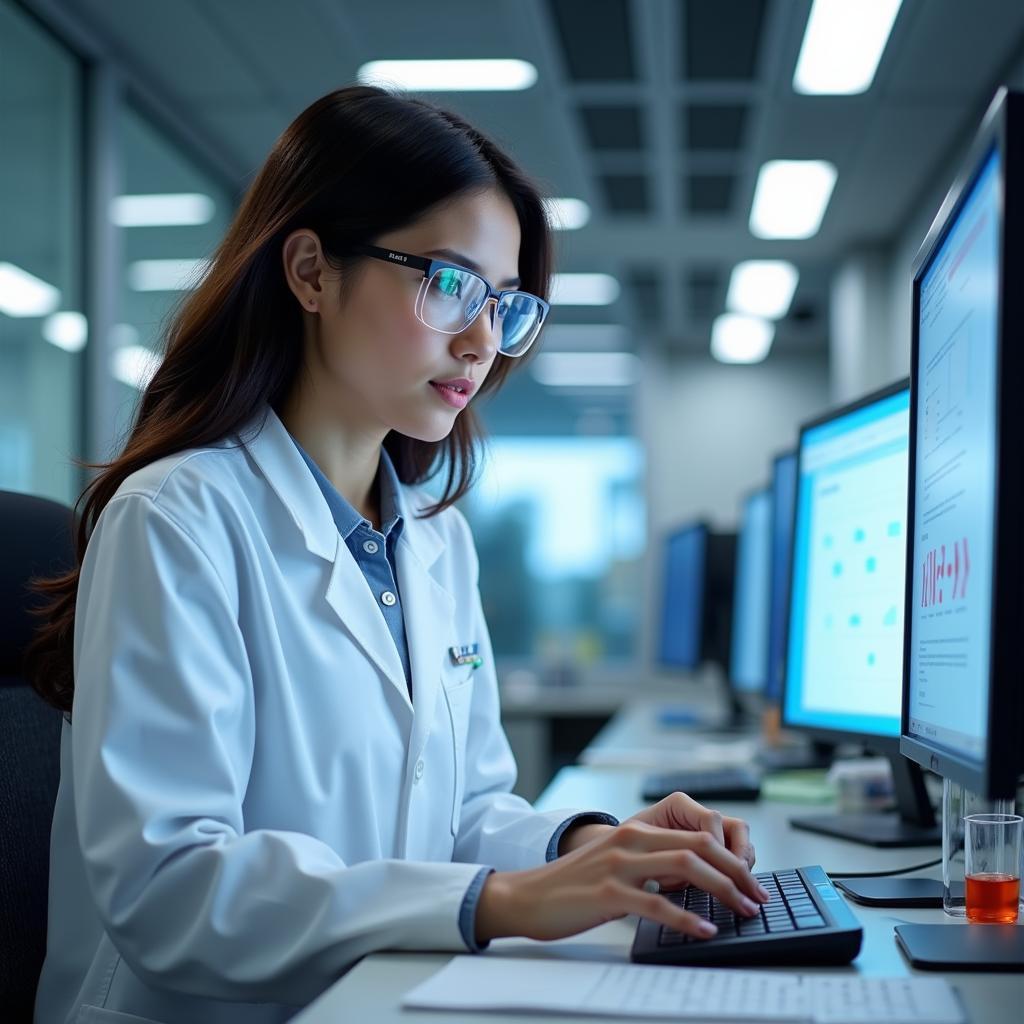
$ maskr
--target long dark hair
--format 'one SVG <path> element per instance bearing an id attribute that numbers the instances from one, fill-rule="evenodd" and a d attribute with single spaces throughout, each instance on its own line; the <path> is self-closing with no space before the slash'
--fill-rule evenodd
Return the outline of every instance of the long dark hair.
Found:
<path id="1" fill-rule="evenodd" d="M 34 580 L 30 588 L 45 598 L 35 613 L 43 620 L 25 654 L 25 670 L 34 688 L 49 704 L 69 713 L 73 702 L 73 636 L 79 577 L 88 539 L 104 507 L 130 473 L 166 455 L 220 441 L 237 431 L 265 403 L 276 409 L 286 397 L 302 364 L 301 311 L 285 281 L 280 252 L 285 238 L 298 227 L 317 232 L 326 258 L 338 269 L 351 269 L 357 260 L 346 254 L 350 246 L 411 224 L 438 202 L 462 194 L 497 186 L 510 198 L 519 219 L 521 240 L 518 271 L 523 289 L 546 298 L 551 267 L 550 235 L 539 190 L 495 143 L 457 116 L 424 101 L 369 86 L 353 86 L 330 92 L 303 111 L 279 138 L 243 200 L 201 283 L 186 296 L 168 324 L 164 359 L 141 396 L 123 452 L 110 463 L 76 463 L 98 471 L 74 506 L 86 499 L 76 532 L 76 568 L 64 576 Z M 444 490 L 425 515 L 435 515 L 459 499 L 472 486 L 481 427 L 470 406 L 461 412 L 450 434 L 439 442 L 424 442 L 392 431 L 383 442 L 403 483 L 418 484 L 444 470 Z M 513 361 L 499 355 L 479 393 L 494 392 L 509 374 Z"/>

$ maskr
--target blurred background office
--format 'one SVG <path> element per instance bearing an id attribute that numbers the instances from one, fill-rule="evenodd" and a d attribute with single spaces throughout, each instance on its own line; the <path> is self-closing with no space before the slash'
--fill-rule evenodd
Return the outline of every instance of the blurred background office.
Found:
<path id="1" fill-rule="evenodd" d="M 911 263 L 981 116 L 999 84 L 1024 87 L 1024 5 L 1017 0 L 863 0 L 835 59 L 822 12 L 816 33 L 811 0 L 470 0 L 354 2 L 331 0 L 0 0 L 0 487 L 74 503 L 88 479 L 71 459 L 107 460 L 122 446 L 140 392 L 159 357 L 166 317 L 203 270 L 249 181 L 286 125 L 316 97 L 355 80 L 385 78 L 453 108 L 506 145 L 543 186 L 558 239 L 552 314 L 537 351 L 480 412 L 491 436 L 479 484 L 463 504 L 479 546 L 483 595 L 503 688 L 506 725 L 520 762 L 519 791 L 532 798 L 627 698 L 693 684 L 657 664 L 664 536 L 681 523 L 700 520 L 722 531 L 736 530 L 745 499 L 771 482 L 773 457 L 792 448 L 801 422 L 908 374 L 911 331 Z M 500 63 L 470 69 L 405 62 L 486 60 Z"/>

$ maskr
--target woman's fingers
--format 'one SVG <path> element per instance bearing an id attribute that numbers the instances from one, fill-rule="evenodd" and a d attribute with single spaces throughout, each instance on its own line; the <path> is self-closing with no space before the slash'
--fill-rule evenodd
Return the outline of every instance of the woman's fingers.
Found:
<path id="1" fill-rule="evenodd" d="M 635 885 L 641 885 L 647 879 L 653 879 L 665 886 L 678 887 L 681 882 L 687 882 L 709 893 L 740 914 L 751 917 L 759 912 L 759 903 L 740 890 L 734 881 L 692 850 L 682 850 L 641 854 L 630 854 L 619 876 Z"/>
<path id="2" fill-rule="evenodd" d="M 750 841 L 750 833 L 748 824 L 741 819 L 727 817 L 723 819 L 723 827 L 725 835 L 725 846 L 738 857 L 744 860 L 750 869 L 755 863 L 754 849 Z"/>
<path id="3" fill-rule="evenodd" d="M 709 938 L 718 932 L 716 926 L 691 912 L 677 907 L 663 896 L 635 888 L 616 879 L 610 879 L 602 884 L 597 903 L 609 919 L 631 913 L 644 917 L 689 935 L 700 938 Z"/>
<path id="4" fill-rule="evenodd" d="M 609 835 L 609 841 L 635 852 L 649 853 L 676 850 L 690 850 L 732 880 L 736 888 L 755 901 L 765 901 L 769 896 L 750 873 L 747 863 L 728 850 L 708 833 L 666 829 L 627 820 Z"/>

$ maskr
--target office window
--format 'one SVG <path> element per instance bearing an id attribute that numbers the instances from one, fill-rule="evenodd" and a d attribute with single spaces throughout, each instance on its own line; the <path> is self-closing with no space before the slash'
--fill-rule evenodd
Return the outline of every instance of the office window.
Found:
<path id="1" fill-rule="evenodd" d="M 645 544 L 644 459 L 641 443 L 621 428 L 621 419 L 604 412 L 581 412 L 557 395 L 532 394 L 524 403 L 524 389 L 510 388 L 497 399 L 507 412 L 483 420 L 495 420 L 477 485 L 460 504 L 470 523 L 481 562 L 481 597 L 497 659 L 547 669 L 568 663 L 580 667 L 601 662 L 636 662 L 642 585 L 641 560 Z M 517 407 L 523 424 L 540 419 L 552 432 L 541 434 L 513 434 L 500 431 Z M 600 415 L 610 433 L 590 435 L 575 432 Z M 539 411 L 535 416 L 525 414 L 531 406 Z"/>
<path id="2" fill-rule="evenodd" d="M 122 265 L 118 288 L 118 321 L 114 328 L 111 372 L 118 381 L 115 422 L 118 451 L 127 437 L 141 392 L 163 352 L 167 326 L 182 298 L 202 275 L 233 214 L 234 200 L 229 191 L 177 147 L 130 104 L 124 106 L 119 125 L 122 173 L 122 195 L 116 198 L 110 215 L 121 230 L 120 247 Z"/>
<path id="3" fill-rule="evenodd" d="M 0 488 L 36 494 L 72 504 L 80 492 L 81 473 L 71 460 L 80 456 L 81 387 L 87 331 L 82 309 L 80 245 L 82 155 L 79 135 L 81 92 L 78 62 L 32 19 L 6 0 L 0 0 L 0 399 Z"/>

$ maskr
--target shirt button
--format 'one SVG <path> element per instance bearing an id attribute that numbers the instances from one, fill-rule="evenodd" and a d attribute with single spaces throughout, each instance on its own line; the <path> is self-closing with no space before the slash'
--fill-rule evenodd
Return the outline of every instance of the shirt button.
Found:
<path id="1" fill-rule="evenodd" d="M 365 552 L 371 555 L 377 553 L 379 546 L 377 542 L 373 540 L 367 540 L 362 545 Z"/>
<path id="2" fill-rule="evenodd" d="M 422 759 L 421 759 L 416 762 L 414 773 L 416 780 L 419 780 L 422 776 L 424 772 L 424 763 Z"/>
<path id="3" fill-rule="evenodd" d="M 398 598 L 390 591 L 384 591 L 381 596 L 381 600 L 383 604 L 389 607 L 394 606 Z"/>

